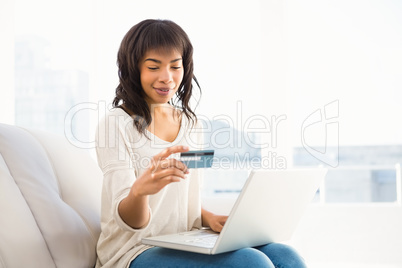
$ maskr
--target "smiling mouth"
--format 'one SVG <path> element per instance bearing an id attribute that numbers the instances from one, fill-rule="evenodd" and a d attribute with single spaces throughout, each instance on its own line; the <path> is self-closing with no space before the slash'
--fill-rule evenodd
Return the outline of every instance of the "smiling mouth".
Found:
<path id="1" fill-rule="evenodd" d="M 171 88 L 154 88 L 157 93 L 162 96 L 166 96 L 169 95 L 170 89 Z"/>
<path id="2" fill-rule="evenodd" d="M 154 87 L 155 90 L 166 91 L 166 92 L 172 89 L 168 87 Z"/>

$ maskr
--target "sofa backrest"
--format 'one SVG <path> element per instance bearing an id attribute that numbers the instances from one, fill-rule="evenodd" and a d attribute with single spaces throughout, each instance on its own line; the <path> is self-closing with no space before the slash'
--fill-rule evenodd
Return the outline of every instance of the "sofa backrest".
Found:
<path id="1" fill-rule="evenodd" d="M 56 136 L 45 132 L 30 130 L 8 125 L 0 124 L 0 266 L 9 268 L 18 267 L 64 267 L 68 268 L 93 267 L 96 260 L 96 245 L 100 231 L 100 202 L 102 179 L 102 174 L 95 161 L 83 149 L 75 148 L 63 137 Z"/>

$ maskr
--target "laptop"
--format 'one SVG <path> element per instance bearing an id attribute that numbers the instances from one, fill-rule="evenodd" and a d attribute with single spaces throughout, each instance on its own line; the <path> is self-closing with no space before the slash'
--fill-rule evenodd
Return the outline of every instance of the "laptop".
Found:
<path id="1" fill-rule="evenodd" d="M 143 238 L 141 243 L 150 245 L 205 254 L 218 254 L 243 248 L 264 245 L 268 243 L 285 241 L 290 239 L 307 207 L 314 197 L 327 171 L 325 168 L 313 169 L 269 170 L 255 170 L 251 171 L 230 213 L 221 233 L 216 233 L 209 229 L 203 229 L 174 234 Z"/>

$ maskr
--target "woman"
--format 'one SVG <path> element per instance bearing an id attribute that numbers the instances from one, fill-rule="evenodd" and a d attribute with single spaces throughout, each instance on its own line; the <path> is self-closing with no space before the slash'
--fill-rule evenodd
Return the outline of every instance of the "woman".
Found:
<path id="1" fill-rule="evenodd" d="M 227 217 L 213 214 L 201 207 L 200 188 L 201 170 L 188 170 L 184 164 L 176 159 L 178 154 L 189 150 L 200 149 L 203 142 L 196 116 L 189 105 L 193 89 L 193 80 L 198 84 L 193 73 L 192 45 L 186 33 L 175 23 L 165 20 L 145 20 L 132 27 L 122 41 L 118 54 L 118 62 L 120 82 L 116 90 L 116 96 L 113 103 L 114 107 L 99 124 L 97 136 L 97 150 L 98 162 L 104 174 L 102 199 L 101 232 L 97 249 L 98 254 L 97 267 L 186 267 L 209 266 L 223 267 L 227 266 L 278 267 L 305 267 L 301 258 L 289 247 L 279 244 L 271 244 L 257 248 L 247 248 L 236 251 L 212 256 L 148 246 L 141 244 L 141 239 L 145 237 L 185 231 L 206 226 L 217 232 L 221 231 Z"/>

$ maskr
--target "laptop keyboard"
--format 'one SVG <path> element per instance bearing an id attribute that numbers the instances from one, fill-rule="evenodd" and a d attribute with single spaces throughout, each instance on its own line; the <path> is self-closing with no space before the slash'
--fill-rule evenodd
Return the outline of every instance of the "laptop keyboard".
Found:
<path id="1" fill-rule="evenodd" d="M 215 236 L 210 236 L 199 238 L 185 240 L 185 242 L 190 243 L 202 244 L 204 245 L 213 247 L 215 244 L 218 237 L 219 236 L 213 235 Z"/>
<path id="2" fill-rule="evenodd" d="M 182 233 L 182 235 L 186 236 L 188 239 L 185 240 L 186 243 L 189 243 L 200 244 L 213 247 L 215 244 L 218 237 L 218 233 L 214 233 L 209 230 L 204 230 L 206 231 L 194 232 L 196 233 L 192 232 Z"/>

